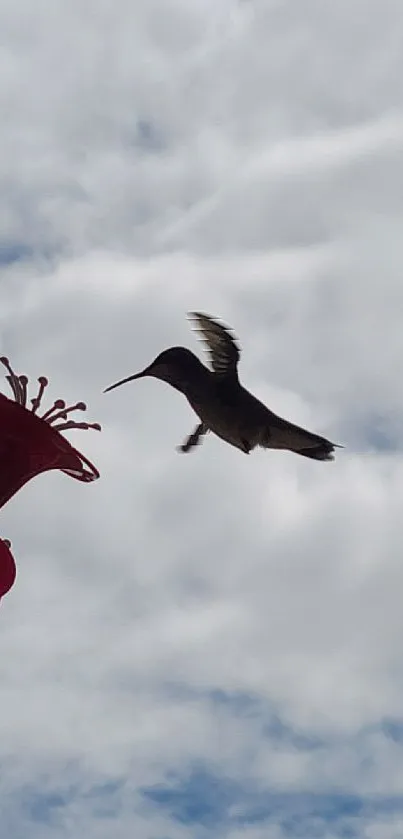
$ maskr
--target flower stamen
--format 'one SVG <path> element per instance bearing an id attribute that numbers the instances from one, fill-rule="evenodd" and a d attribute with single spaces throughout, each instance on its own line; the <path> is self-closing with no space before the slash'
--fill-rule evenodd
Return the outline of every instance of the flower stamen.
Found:
<path id="1" fill-rule="evenodd" d="M 49 418 L 54 411 L 58 411 L 60 416 L 60 413 L 64 411 L 66 405 L 65 401 L 61 399 L 57 399 L 54 403 L 52 407 L 45 412 L 42 416 L 42 419 L 46 420 L 46 421 L 51 423 L 56 417 Z"/>
<path id="2" fill-rule="evenodd" d="M 40 418 L 45 421 L 57 431 L 71 429 L 90 429 L 101 430 L 101 426 L 97 423 L 76 422 L 72 420 L 67 419 L 68 414 L 74 411 L 86 411 L 88 406 L 83 402 L 78 402 L 72 406 L 66 407 L 65 401 L 61 399 L 57 399 L 54 403 Z M 27 403 L 28 385 L 28 377 L 23 374 L 19 375 L 15 374 L 7 357 L 3 356 L 0 361 L 6 369 L 8 373 L 6 378 L 10 385 L 14 396 L 15 402 L 25 408 Z M 48 385 L 48 379 L 44 376 L 38 377 L 39 388 L 37 396 L 31 399 L 32 413 L 36 414 L 40 406 L 45 389 Z M 62 423 L 58 425 L 53 424 L 61 419 Z"/>
<path id="3" fill-rule="evenodd" d="M 27 397 L 27 393 L 28 377 L 25 375 L 21 375 L 17 378 L 19 379 L 21 398 L 21 402 L 20 404 L 24 407 L 26 407 Z"/>
<path id="4" fill-rule="evenodd" d="M 23 396 L 19 377 L 16 375 L 12 369 L 8 358 L 4 356 L 5 357 L 0 357 L 0 361 L 7 370 L 9 374 L 6 378 L 10 385 L 16 402 L 21 405 L 22 403 Z"/>
<path id="5" fill-rule="evenodd" d="M 82 402 L 76 403 L 76 404 L 67 408 L 65 407 L 65 403 L 61 400 L 56 400 L 61 403 L 63 402 L 62 406 L 63 410 L 61 410 L 49 419 L 46 420 L 51 424 L 55 421 L 59 419 L 63 419 L 63 420 L 67 419 L 67 414 L 72 412 L 76 410 L 80 410 L 85 411 L 88 407 Z M 49 418 L 49 411 L 47 415 Z M 55 404 L 54 408 L 56 406 L 56 402 Z"/>
<path id="6" fill-rule="evenodd" d="M 86 430 L 91 429 L 101 431 L 101 424 L 97 423 L 77 422 L 73 420 L 68 421 L 60 425 L 52 426 L 55 430 L 60 431 L 70 429 L 81 429 Z"/>
<path id="7" fill-rule="evenodd" d="M 33 413 L 36 413 L 40 405 L 44 391 L 48 384 L 48 380 L 45 376 L 38 377 L 39 388 L 37 396 L 35 398 L 31 399 L 32 409 L 31 409 Z"/>

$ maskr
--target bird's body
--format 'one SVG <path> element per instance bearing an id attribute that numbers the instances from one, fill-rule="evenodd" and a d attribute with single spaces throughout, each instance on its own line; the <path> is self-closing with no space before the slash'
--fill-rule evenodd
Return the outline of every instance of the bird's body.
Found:
<path id="1" fill-rule="evenodd" d="M 105 390 L 110 390 L 128 381 L 150 375 L 163 380 L 184 394 L 200 420 L 200 424 L 179 448 L 182 452 L 186 452 L 197 445 L 209 430 L 228 443 L 246 453 L 258 446 L 265 448 L 286 449 L 316 460 L 332 460 L 335 445 L 326 439 L 291 423 L 272 412 L 240 383 L 237 370 L 240 353 L 239 347 L 228 329 L 207 315 L 193 312 L 193 317 L 196 321 L 209 350 L 213 369 L 209 369 L 188 349 L 181 347 L 173 347 L 163 352 L 143 371 L 118 382 Z"/>

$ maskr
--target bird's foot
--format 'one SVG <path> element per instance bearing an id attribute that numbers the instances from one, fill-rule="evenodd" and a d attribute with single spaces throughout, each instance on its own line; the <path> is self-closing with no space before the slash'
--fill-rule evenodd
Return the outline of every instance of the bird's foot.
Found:
<path id="1" fill-rule="evenodd" d="M 202 423 L 200 423 L 192 434 L 187 437 L 183 444 L 177 447 L 177 451 L 181 453 L 186 453 L 198 445 L 200 441 L 202 436 L 208 431 L 207 427 Z"/>

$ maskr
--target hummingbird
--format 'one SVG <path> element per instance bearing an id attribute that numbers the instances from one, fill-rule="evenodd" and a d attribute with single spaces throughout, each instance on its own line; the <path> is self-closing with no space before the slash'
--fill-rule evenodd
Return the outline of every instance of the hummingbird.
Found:
<path id="1" fill-rule="evenodd" d="M 200 420 L 199 424 L 177 449 L 184 454 L 199 445 L 206 433 L 211 432 L 226 442 L 248 455 L 255 447 L 288 450 L 312 459 L 326 461 L 334 459 L 334 449 L 338 446 L 325 438 L 302 428 L 280 417 L 270 410 L 240 383 L 238 375 L 238 365 L 241 353 L 239 344 L 231 329 L 209 315 L 198 312 L 192 312 L 187 315 L 195 324 L 196 331 L 200 333 L 210 356 L 211 369 L 205 366 L 193 352 L 183 347 L 172 347 L 163 351 L 146 368 L 115 383 L 105 389 L 104 394 L 126 383 L 149 376 L 166 382 L 184 395 Z"/>

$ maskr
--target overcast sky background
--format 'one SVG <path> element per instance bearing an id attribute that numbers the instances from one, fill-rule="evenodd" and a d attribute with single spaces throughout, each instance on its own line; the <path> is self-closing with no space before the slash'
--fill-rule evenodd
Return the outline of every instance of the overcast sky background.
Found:
<path id="1" fill-rule="evenodd" d="M 11 538 L 18 567 L 17 583 L 0 608 L 0 833 L 9 839 L 337 839 L 400 839 L 403 835 L 403 328 L 403 109 L 403 8 L 401 0 L 243 0 L 62 0 L 4 1 L 0 10 L 0 349 L 20 372 L 50 377 L 49 399 L 86 400 L 89 419 L 103 423 L 103 432 L 70 432 L 69 439 L 99 466 L 102 480 L 86 487 L 57 472 L 36 478 L 1 511 L 1 536 Z M 197 423 L 185 399 L 162 383 L 145 380 L 104 396 L 103 387 L 143 367 L 166 346 L 181 344 L 203 353 L 184 316 L 190 308 L 217 315 L 233 327 L 244 349 L 240 370 L 243 381 L 276 412 L 346 445 L 334 463 L 314 463 L 288 453 L 256 451 L 249 458 L 210 435 L 194 453 L 181 457 L 174 449 Z"/>

